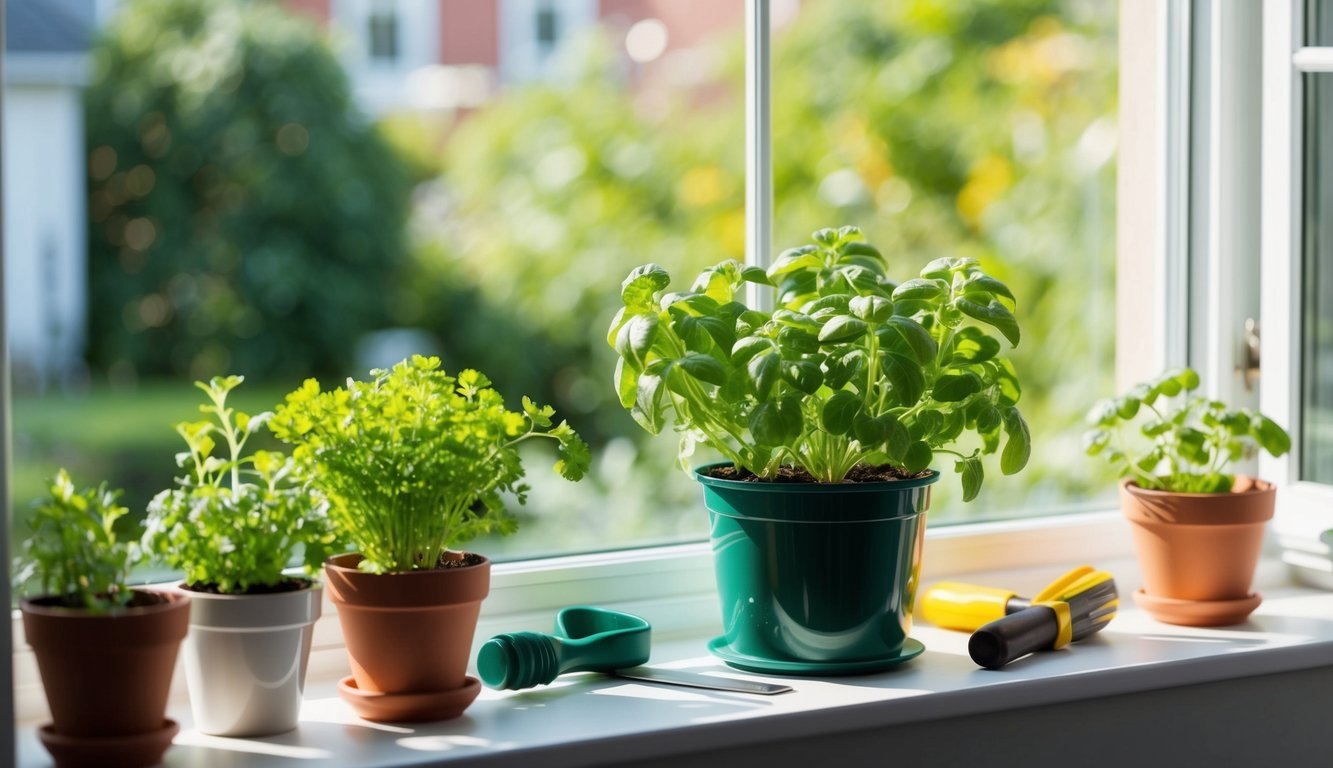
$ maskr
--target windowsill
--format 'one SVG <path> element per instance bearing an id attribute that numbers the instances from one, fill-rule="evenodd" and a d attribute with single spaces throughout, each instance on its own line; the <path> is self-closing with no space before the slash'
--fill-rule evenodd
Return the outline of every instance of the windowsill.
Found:
<path id="1" fill-rule="evenodd" d="M 1278 562 L 1266 562 L 1259 577 L 1266 601 L 1245 625 L 1215 629 L 1196 629 L 1159 624 L 1135 609 L 1130 598 L 1137 572 L 1131 560 L 1108 564 L 1122 588 L 1122 613 L 1098 636 L 1060 652 L 1034 655 L 996 673 L 978 669 L 966 655 L 966 635 L 919 624 L 912 635 L 926 644 L 926 654 L 895 671 L 861 677 L 812 679 L 780 678 L 795 688 L 794 693 L 763 697 L 630 682 L 591 675 L 570 675 L 547 687 L 521 692 L 484 691 L 463 717 L 451 722 L 394 726 L 361 722 L 337 697 L 331 677 L 311 681 L 298 731 L 264 739 L 227 739 L 200 735 L 190 729 L 188 705 L 172 706 L 183 729 L 165 763 L 177 766 L 376 766 L 479 762 L 488 765 L 590 765 L 677 757 L 717 749 L 764 745 L 783 739 L 810 739 L 863 730 L 1171 688 L 1333 666 L 1333 593 L 1289 585 Z M 731 670 L 705 654 L 702 637 L 657 642 L 651 663 L 743 678 L 763 677 Z M 971 576 L 969 580 L 1035 590 L 1060 570 L 1043 568 Z M 49 760 L 29 726 L 19 728 L 18 766 L 46 765 Z"/>

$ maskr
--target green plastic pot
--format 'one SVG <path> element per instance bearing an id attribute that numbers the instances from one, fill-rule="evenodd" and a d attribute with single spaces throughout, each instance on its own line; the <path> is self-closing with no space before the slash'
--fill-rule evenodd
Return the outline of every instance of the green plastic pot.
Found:
<path id="1" fill-rule="evenodd" d="M 896 664 L 920 654 L 923 646 L 908 638 L 917 588 L 930 486 L 940 478 L 938 473 L 902 481 L 832 484 L 753 482 L 717 479 L 707 473 L 726 464 L 712 464 L 695 469 L 709 511 L 718 591 L 721 602 L 724 635 L 710 643 L 710 650 L 732 666 L 766 672 L 844 674 L 870 672 Z"/>

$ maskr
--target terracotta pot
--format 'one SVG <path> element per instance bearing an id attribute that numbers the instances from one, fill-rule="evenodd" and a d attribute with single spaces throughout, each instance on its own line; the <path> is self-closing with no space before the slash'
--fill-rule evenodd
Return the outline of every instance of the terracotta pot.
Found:
<path id="1" fill-rule="evenodd" d="M 325 565 L 325 586 L 338 613 L 353 675 L 340 692 L 366 719 L 399 721 L 444 719 L 459 715 L 480 689 L 475 680 L 465 674 L 482 601 L 489 592 L 490 560 L 470 566 L 391 574 L 369 574 L 356 570 L 362 556 L 350 554 L 330 558 Z M 472 695 L 459 707 L 458 696 L 449 694 L 465 689 Z M 392 706 L 395 699 L 403 705 L 400 709 Z"/>
<path id="2" fill-rule="evenodd" d="M 314 625 L 321 612 L 322 587 L 309 582 L 299 590 L 267 594 L 215 594 L 184 589 L 191 597 L 190 631 L 185 644 L 184 659 L 195 726 L 203 733 L 228 736 L 263 736 L 290 731 L 297 726 Z"/>
<path id="3" fill-rule="evenodd" d="M 130 608 L 112 615 L 92 615 L 83 610 L 58 607 L 49 597 L 21 601 L 25 640 L 33 648 L 54 723 L 42 731 L 43 741 L 61 766 L 88 764 L 78 756 L 100 753 L 95 765 L 148 766 L 159 761 L 178 726 L 165 718 L 166 704 L 179 647 L 188 629 L 189 599 L 181 594 L 149 593 L 161 596 L 161 603 Z"/>
<path id="4" fill-rule="evenodd" d="M 1271 483 L 1239 475 L 1232 494 L 1188 494 L 1143 489 L 1128 480 L 1121 482 L 1122 511 L 1130 521 L 1144 584 L 1139 603 L 1159 620 L 1196 625 L 1213 625 L 1240 622 L 1260 601 L 1250 590 L 1261 551 L 1266 524 L 1274 514 L 1275 488 Z M 1188 603 L 1207 603 L 1213 606 L 1192 606 Z"/>

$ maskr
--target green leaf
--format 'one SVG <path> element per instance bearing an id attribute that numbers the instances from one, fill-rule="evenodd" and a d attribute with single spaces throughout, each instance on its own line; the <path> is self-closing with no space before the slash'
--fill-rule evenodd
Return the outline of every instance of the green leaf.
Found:
<path id="1" fill-rule="evenodd" d="M 1000 411 L 990 403 L 985 401 L 981 401 L 978 407 L 975 424 L 977 431 L 984 434 L 993 432 L 1001 427 L 1002 423 L 1002 416 Z"/>
<path id="2" fill-rule="evenodd" d="M 812 394 L 818 390 L 823 382 L 823 372 L 819 365 L 808 360 L 783 361 L 780 370 L 781 377 L 797 389 L 807 394 Z"/>
<path id="3" fill-rule="evenodd" d="M 907 471 L 915 474 L 928 468 L 930 463 L 933 459 L 933 451 L 927 443 L 918 441 L 911 444 L 906 451 L 903 458 L 903 468 Z"/>
<path id="4" fill-rule="evenodd" d="M 817 352 L 820 348 L 820 340 L 814 335 L 796 327 L 784 326 L 778 330 L 777 341 L 784 351 L 797 354 L 808 354 Z"/>
<path id="5" fill-rule="evenodd" d="M 1115 399 L 1115 405 L 1117 413 L 1121 419 L 1132 419 L 1137 413 L 1142 403 L 1136 398 L 1126 395 Z"/>
<path id="6" fill-rule="evenodd" d="M 849 309 L 856 318 L 871 323 L 883 323 L 893 317 L 894 305 L 889 299 L 880 296 L 870 295 L 854 297 L 849 303 Z"/>
<path id="7" fill-rule="evenodd" d="M 1111 438 L 1111 434 L 1104 430 L 1092 430 L 1085 433 L 1082 440 L 1084 452 L 1089 456 L 1094 456 L 1102 452 L 1110 442 Z"/>
<path id="8" fill-rule="evenodd" d="M 853 422 L 852 430 L 855 438 L 860 442 L 862 446 L 869 447 L 880 445 L 887 438 L 887 431 L 885 422 L 864 412 L 859 412 Z"/>
<path id="9" fill-rule="evenodd" d="M 861 401 L 854 393 L 844 390 L 837 391 L 824 403 L 821 414 L 824 429 L 831 434 L 838 435 L 847 434 L 852 428 L 853 421 L 861 408 Z"/>
<path id="10" fill-rule="evenodd" d="M 752 336 L 747 336 L 736 341 L 731 350 L 731 359 L 733 365 L 743 364 L 762 352 L 773 350 L 774 346 L 772 340 L 764 337 Z"/>
<path id="11" fill-rule="evenodd" d="M 781 325 L 799 329 L 812 334 L 818 334 L 823 326 L 805 313 L 784 309 L 778 309 L 773 314 L 772 319 Z"/>
<path id="12" fill-rule="evenodd" d="M 964 297 L 960 297 L 954 301 L 955 306 L 965 315 L 996 328 L 1012 345 L 1017 346 L 1020 340 L 1020 330 L 1016 319 L 1010 311 L 1002 304 L 995 299 L 985 305 L 972 301 Z"/>
<path id="13" fill-rule="evenodd" d="M 708 383 L 721 386 L 726 383 L 727 375 L 725 367 L 710 355 L 691 352 L 675 362 L 679 367 L 696 379 Z"/>
<path id="14" fill-rule="evenodd" d="M 845 255 L 852 257 L 861 257 L 857 259 L 858 263 L 862 262 L 866 257 L 882 268 L 887 265 L 885 259 L 879 250 L 874 246 L 865 242 L 848 242 L 843 246 L 842 250 Z"/>
<path id="15" fill-rule="evenodd" d="M 668 286 L 670 281 L 669 273 L 662 267 L 652 262 L 633 269 L 622 283 L 621 297 L 625 306 L 635 310 L 650 310 L 655 308 L 654 295 Z"/>
<path id="16" fill-rule="evenodd" d="M 825 364 L 825 385 L 832 389 L 840 389 L 850 381 L 856 380 L 860 381 L 864 367 L 866 354 L 864 350 L 858 349 L 852 349 L 840 357 L 830 357 Z"/>
<path id="17" fill-rule="evenodd" d="M 953 364 L 964 363 L 980 363 L 994 358 L 1001 350 L 1000 342 L 975 326 L 968 326 L 958 330 L 953 338 L 951 355 Z"/>
<path id="18" fill-rule="evenodd" d="M 982 390 L 983 384 L 981 378 L 970 372 L 966 372 L 959 374 L 948 374 L 938 377 L 931 393 L 932 398 L 940 402 L 959 402 Z"/>
<path id="19" fill-rule="evenodd" d="M 1201 382 L 1199 375 L 1192 368 L 1186 368 L 1174 374 L 1175 379 L 1185 391 L 1192 391 L 1196 389 L 1200 386 Z"/>
<path id="20" fill-rule="evenodd" d="M 1090 409 L 1085 418 L 1086 422 L 1091 425 L 1103 427 L 1110 426 L 1117 422 L 1119 417 L 1116 402 L 1112 399 L 1104 399 L 1096 402 Z"/>
<path id="21" fill-rule="evenodd" d="M 964 285 L 964 295 L 979 294 L 992 294 L 1005 297 L 1011 300 L 1015 300 L 1013 294 L 1005 284 L 998 280 L 982 273 L 978 273 L 966 281 Z"/>
<path id="22" fill-rule="evenodd" d="M 913 278 L 903 282 L 892 292 L 891 298 L 894 302 L 909 301 L 934 301 L 948 295 L 949 291 L 949 284 L 941 279 Z"/>
<path id="23" fill-rule="evenodd" d="M 995 367 L 995 381 L 998 385 L 999 395 L 998 402 L 1003 405 L 1016 405 L 1021 397 L 1021 387 L 1015 370 L 1011 361 L 1005 357 L 986 363 Z"/>
<path id="24" fill-rule="evenodd" d="M 789 274 L 806 270 L 817 270 L 823 267 L 824 263 L 813 246 L 803 246 L 799 248 L 789 249 L 781 253 L 769 267 L 766 274 L 769 280 L 772 281 Z"/>
<path id="25" fill-rule="evenodd" d="M 843 315 L 835 317 L 822 327 L 817 338 L 821 343 L 834 344 L 852 341 L 864 335 L 870 329 L 866 323 L 853 317 Z"/>
<path id="26" fill-rule="evenodd" d="M 794 397 L 784 397 L 777 400 L 759 404 L 751 412 L 749 420 L 750 433 L 760 445 L 778 446 L 783 445 L 799 436 L 803 423 L 799 399 Z"/>
<path id="27" fill-rule="evenodd" d="M 904 458 L 913 441 L 907 428 L 896 418 L 889 414 L 884 414 L 876 418 L 884 426 L 884 435 L 883 442 L 885 446 L 885 451 L 894 462 L 901 462 Z"/>
<path id="28" fill-rule="evenodd" d="M 640 371 L 647 363 L 647 356 L 657 336 L 660 321 L 657 314 L 639 314 L 632 317 L 623 325 L 618 334 L 615 345 L 616 351 L 621 357 L 631 359 Z"/>
<path id="29" fill-rule="evenodd" d="M 889 319 L 889 325 L 906 343 L 919 363 L 926 365 L 933 362 L 938 351 L 938 345 L 930 333 L 922 325 L 909 318 L 896 316 Z"/>
<path id="30" fill-rule="evenodd" d="M 1151 438 L 1155 438 L 1169 432 L 1173 425 L 1168 421 L 1160 419 L 1154 418 L 1142 424 L 1139 431 L 1146 437 Z"/>
<path id="31" fill-rule="evenodd" d="M 1022 470 L 1029 461 L 1031 449 L 1031 440 L 1029 428 L 1018 409 L 1010 407 L 1004 413 L 1004 429 L 1006 436 L 1006 443 L 1001 456 L 1001 470 L 1006 475 L 1012 475 Z"/>
<path id="32" fill-rule="evenodd" d="M 747 372 L 753 385 L 756 396 L 761 400 L 766 400 L 774 385 L 780 376 L 781 357 L 773 351 L 757 355 L 751 359 L 747 365 Z"/>
<path id="33" fill-rule="evenodd" d="M 645 373 L 637 377 L 632 403 L 628 406 L 631 416 L 640 426 L 651 434 L 659 434 L 664 424 L 664 416 L 662 402 L 664 391 L 662 386 L 663 381 L 660 375 Z"/>
<path id="34" fill-rule="evenodd" d="M 1263 449 L 1275 457 L 1281 456 L 1289 451 L 1291 447 L 1291 440 L 1287 432 L 1271 419 L 1262 415 L 1256 415 L 1253 424 L 1255 438 Z"/>
<path id="35" fill-rule="evenodd" d="M 963 490 L 963 502 L 969 502 L 976 498 L 983 483 L 984 471 L 982 463 L 978 457 L 973 456 L 962 459 L 955 463 L 955 471 L 959 473 Z"/>
<path id="36" fill-rule="evenodd" d="M 924 394 L 926 383 L 919 364 L 915 360 L 893 353 L 882 356 L 881 367 L 890 385 L 896 404 L 910 407 L 919 402 Z"/>

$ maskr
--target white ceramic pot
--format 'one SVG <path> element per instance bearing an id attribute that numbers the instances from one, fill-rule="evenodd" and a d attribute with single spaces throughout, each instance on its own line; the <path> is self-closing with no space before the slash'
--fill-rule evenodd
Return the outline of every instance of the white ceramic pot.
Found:
<path id="1" fill-rule="evenodd" d="M 314 583 L 297 591 L 254 595 L 221 595 L 181 589 L 191 597 L 190 626 L 184 649 L 188 688 L 196 727 L 203 733 L 226 736 L 262 736 L 290 731 L 297 726 L 314 624 L 321 612 L 322 586 Z"/>

